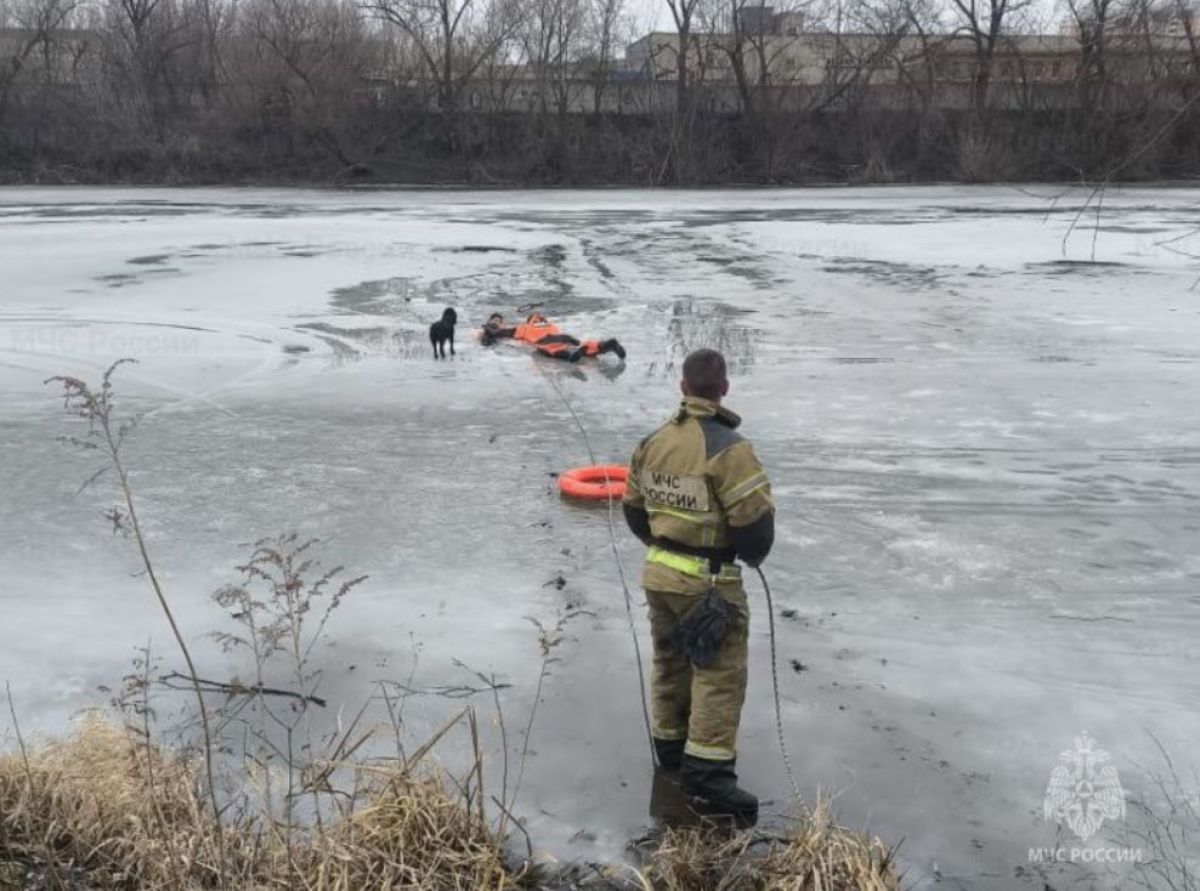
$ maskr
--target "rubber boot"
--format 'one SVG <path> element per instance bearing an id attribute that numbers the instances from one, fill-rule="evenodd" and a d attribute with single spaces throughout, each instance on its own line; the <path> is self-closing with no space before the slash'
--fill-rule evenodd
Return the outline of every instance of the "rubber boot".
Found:
<path id="1" fill-rule="evenodd" d="M 685 740 L 666 740 L 654 737 L 653 741 L 659 767 L 667 771 L 674 772 L 680 769 L 685 744 Z"/>
<path id="2" fill-rule="evenodd" d="M 626 351 L 614 337 L 605 341 L 600 344 L 599 353 L 613 352 L 617 354 L 618 358 L 622 360 L 626 359 Z"/>
<path id="3" fill-rule="evenodd" d="M 684 754 L 681 763 L 681 774 L 684 790 L 703 810 L 712 815 L 728 815 L 738 819 L 757 820 L 758 800 L 756 796 L 738 787 L 734 759 L 721 761 L 702 759 Z"/>
<path id="4" fill-rule="evenodd" d="M 577 346 L 567 353 L 567 360 L 571 363 L 578 363 L 584 356 L 584 350 L 582 346 Z"/>

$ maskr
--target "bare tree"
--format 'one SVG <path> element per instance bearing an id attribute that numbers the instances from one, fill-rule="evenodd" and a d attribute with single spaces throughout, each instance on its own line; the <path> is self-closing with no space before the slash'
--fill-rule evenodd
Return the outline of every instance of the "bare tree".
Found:
<path id="1" fill-rule="evenodd" d="M 1108 60 L 1108 49 L 1110 34 L 1114 29 L 1114 14 L 1118 8 L 1117 0 L 1067 0 L 1073 26 L 1078 37 L 1080 57 L 1077 74 L 1082 104 L 1085 111 L 1094 111 L 1104 100 L 1109 79 Z"/>
<path id="2" fill-rule="evenodd" d="M 1200 8 L 1194 0 L 1173 0 L 1173 11 L 1179 22 L 1191 57 L 1191 64 L 1193 75 L 1200 75 L 1200 30 Z"/>
<path id="3" fill-rule="evenodd" d="M 77 7 L 77 0 L 0 0 L 0 125 L 4 120 L 14 91 L 27 73 L 27 67 L 41 53 L 44 77 L 50 75 L 51 57 L 58 34 Z"/>
<path id="4" fill-rule="evenodd" d="M 301 131 L 349 168 L 353 163 L 338 137 L 335 125 L 353 101 L 355 90 L 361 85 L 367 67 L 369 47 L 358 8 L 345 0 L 256 0 L 244 14 L 248 31 L 265 53 L 265 84 L 283 104 L 287 117 L 300 127 Z"/>
<path id="5" fill-rule="evenodd" d="M 552 108 L 558 118 L 563 118 L 569 109 L 574 78 L 572 64 L 579 54 L 586 13 L 579 0 L 528 0 L 520 32 L 525 59 L 534 89 L 532 108 L 543 119 Z"/>
<path id="6" fill-rule="evenodd" d="M 898 55 L 911 25 L 907 11 L 903 5 L 883 3 L 878 0 L 834 0 L 819 19 L 814 16 L 814 23 L 821 26 L 810 38 L 820 47 L 819 56 L 824 62 L 824 75 L 818 88 L 812 92 L 804 108 L 809 113 L 819 113 L 831 108 L 843 108 L 865 99 L 872 87 L 898 81 L 902 60 Z"/>
<path id="7" fill-rule="evenodd" d="M 689 56 L 699 56 L 699 48 L 695 43 L 693 33 L 701 0 L 666 0 L 674 22 L 678 39 L 676 50 L 676 88 L 677 92 L 676 111 L 681 114 L 686 114 L 692 106 L 689 77 L 690 65 Z"/>
<path id="8" fill-rule="evenodd" d="M 393 25 L 410 38 L 436 91 L 438 106 L 452 113 L 460 109 L 462 92 L 466 84 L 508 40 L 519 23 L 517 11 L 509 0 L 441 0 L 366 0 L 362 7 Z"/>
<path id="9" fill-rule="evenodd" d="M 801 66 L 804 56 L 800 50 L 815 46 L 811 35 L 801 35 L 804 25 L 800 6 L 766 7 L 757 0 L 725 0 L 711 17 L 704 56 L 713 79 L 708 89 L 721 94 L 713 97 L 718 105 L 735 104 L 751 137 L 748 141 L 761 162 L 763 178 L 770 181 L 775 178 L 779 149 L 793 129 L 796 116 L 780 114 L 788 104 L 795 108 L 794 97 L 803 81 Z"/>
<path id="10" fill-rule="evenodd" d="M 164 137 L 168 121 L 185 106 L 180 93 L 181 86 L 190 88 L 191 84 L 181 84 L 176 67 L 177 55 L 196 44 L 199 36 L 188 16 L 194 11 L 181 0 L 105 0 L 104 10 L 111 39 L 106 41 L 113 70 L 121 82 L 115 85 L 117 95 L 133 111 L 133 126 L 148 120 L 159 139 Z"/>
<path id="11" fill-rule="evenodd" d="M 584 56 L 592 88 L 593 112 L 598 115 L 604 107 L 604 96 L 610 81 L 615 62 L 615 52 L 619 40 L 625 36 L 622 26 L 625 0 L 585 0 L 585 44 Z"/>
<path id="12" fill-rule="evenodd" d="M 535 166 L 551 179 L 557 179 L 566 167 L 566 145 L 569 126 L 568 116 L 579 87 L 575 73 L 576 61 L 581 51 L 586 12 L 580 0 L 527 0 L 518 34 L 525 77 L 523 81 L 527 97 L 523 107 L 530 118 L 529 134 L 532 138 Z"/>
<path id="13" fill-rule="evenodd" d="M 974 47 L 974 60 L 970 106 L 975 113 L 977 120 L 987 105 L 990 89 L 995 75 L 994 66 L 998 50 L 1012 25 L 1012 21 L 1021 11 L 1032 5 L 1032 0 L 950 0 L 958 31 L 966 34 Z"/>
<path id="14" fill-rule="evenodd" d="M 894 26 L 909 37 L 898 45 L 897 76 L 899 81 L 918 97 L 923 111 L 928 114 L 934 103 L 945 46 L 954 38 L 947 34 L 942 18 L 942 8 L 933 0 L 896 0 L 896 10 L 879 17 L 878 25 L 885 34 Z"/>
<path id="15" fill-rule="evenodd" d="M 233 41 L 237 7 L 236 0 L 188 0 L 192 8 L 189 18 L 197 32 L 195 44 L 196 55 L 193 64 L 195 86 L 199 89 L 206 106 L 212 108 L 218 101 L 220 88 L 228 85 L 230 80 L 224 50 Z"/>

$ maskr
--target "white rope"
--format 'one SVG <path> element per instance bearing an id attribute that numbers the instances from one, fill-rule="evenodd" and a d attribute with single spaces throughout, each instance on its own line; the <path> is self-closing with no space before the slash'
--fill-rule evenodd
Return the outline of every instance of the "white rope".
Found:
<path id="1" fill-rule="evenodd" d="M 644 721 L 652 762 L 658 767 L 657 755 L 653 742 L 653 736 L 646 693 L 646 681 L 640 645 L 633 614 L 632 597 L 617 546 L 614 516 L 614 499 L 609 496 L 607 513 L 610 544 L 624 596 L 628 624 L 633 642 L 639 681 L 639 690 Z M 548 381 L 571 415 L 583 439 L 585 447 L 592 465 L 599 465 L 588 434 L 580 418 L 556 380 L 549 374 L 543 372 L 544 377 Z M 605 475 L 606 486 L 612 482 L 606 470 Z"/>
<path id="2" fill-rule="evenodd" d="M 760 567 L 755 567 L 765 592 L 768 613 L 771 667 L 777 737 L 782 758 L 796 801 L 800 802 L 802 798 L 785 740 L 780 699 L 780 686 L 778 676 L 776 636 L 773 604 L 769 585 Z"/>

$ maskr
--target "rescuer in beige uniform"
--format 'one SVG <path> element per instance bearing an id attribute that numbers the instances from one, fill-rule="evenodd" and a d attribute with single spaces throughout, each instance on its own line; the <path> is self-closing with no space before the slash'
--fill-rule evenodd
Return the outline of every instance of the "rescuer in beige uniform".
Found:
<path id="1" fill-rule="evenodd" d="M 737 559 L 756 567 L 767 555 L 774 540 L 774 510 L 767 478 L 749 442 L 736 432 L 741 419 L 720 404 L 729 388 L 723 356 L 705 348 L 689 355 L 683 364 L 682 402 L 670 421 L 640 443 L 631 460 L 623 506 L 631 530 L 648 545 L 643 574 L 654 646 L 652 681 L 653 739 L 661 767 L 679 771 L 685 792 L 711 812 L 754 818 L 757 813 L 757 798 L 736 786 L 735 745 L 747 681 L 748 605 Z"/>

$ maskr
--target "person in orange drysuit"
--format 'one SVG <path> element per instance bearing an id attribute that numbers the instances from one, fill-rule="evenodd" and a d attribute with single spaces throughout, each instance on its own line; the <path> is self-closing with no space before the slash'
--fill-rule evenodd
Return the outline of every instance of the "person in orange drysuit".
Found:
<path id="1" fill-rule="evenodd" d="M 616 339 L 582 341 L 570 335 L 562 333 L 559 328 L 551 323 L 540 313 L 529 314 L 525 322 L 511 327 L 506 327 L 501 313 L 493 313 L 482 330 L 481 342 L 487 347 L 499 339 L 508 338 L 530 344 L 542 355 L 575 363 L 584 357 L 593 357 L 613 351 L 621 360 L 625 359 L 626 351 Z"/>

